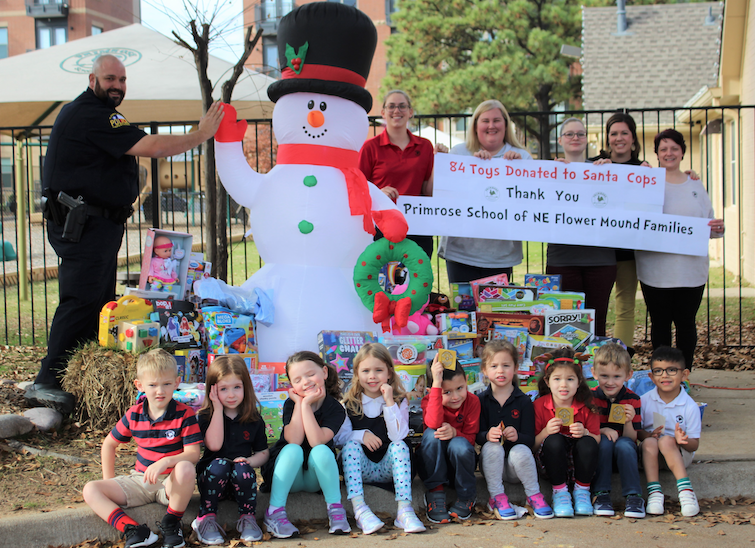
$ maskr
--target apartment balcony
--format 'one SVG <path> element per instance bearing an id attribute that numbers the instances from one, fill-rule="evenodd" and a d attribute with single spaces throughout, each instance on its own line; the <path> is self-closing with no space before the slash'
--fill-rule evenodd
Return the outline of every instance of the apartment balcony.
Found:
<path id="1" fill-rule="evenodd" d="M 53 0 L 25 0 L 26 10 L 27 15 L 36 19 L 39 18 L 66 18 L 69 12 L 69 5 L 65 2 Z"/>

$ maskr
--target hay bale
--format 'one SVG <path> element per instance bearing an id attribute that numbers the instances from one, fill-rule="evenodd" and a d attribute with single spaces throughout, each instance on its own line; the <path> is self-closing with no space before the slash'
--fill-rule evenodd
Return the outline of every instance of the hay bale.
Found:
<path id="1" fill-rule="evenodd" d="M 110 429 L 125 413 L 134 402 L 137 392 L 133 382 L 136 376 L 136 364 L 138 355 L 100 346 L 95 342 L 90 342 L 77 349 L 69 361 L 62 383 L 63 389 L 77 397 L 74 412 L 74 419 L 82 423 L 89 423 L 90 427 L 97 430 Z"/>

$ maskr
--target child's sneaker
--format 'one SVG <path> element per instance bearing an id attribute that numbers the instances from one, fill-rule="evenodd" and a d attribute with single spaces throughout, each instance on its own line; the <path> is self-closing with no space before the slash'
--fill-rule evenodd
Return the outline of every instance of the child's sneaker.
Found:
<path id="1" fill-rule="evenodd" d="M 445 493 L 441 491 L 436 492 L 427 492 L 425 495 L 425 501 L 427 509 L 427 516 L 428 520 L 434 523 L 450 523 L 450 516 L 445 505 Z"/>
<path id="2" fill-rule="evenodd" d="M 265 511 L 263 523 L 269 533 L 274 537 L 283 539 L 292 537 L 299 534 L 299 530 L 288 520 L 285 508 L 280 508 L 271 514 Z"/>
<path id="3" fill-rule="evenodd" d="M 254 514 L 242 514 L 236 524 L 236 528 L 240 535 L 241 540 L 249 542 L 254 542 L 259 541 L 263 538 L 263 533 L 258 525 Z"/>
<path id="4" fill-rule="evenodd" d="M 644 499 L 638 495 L 627 495 L 624 516 L 630 518 L 636 518 L 641 519 L 646 516 L 645 505 Z"/>
<path id="5" fill-rule="evenodd" d="M 527 503 L 529 503 L 533 510 L 535 517 L 542 519 L 549 519 L 554 517 L 554 511 L 546 502 L 544 497 L 541 493 L 537 493 L 534 495 L 527 498 Z"/>
<path id="6" fill-rule="evenodd" d="M 597 492 L 593 507 L 593 511 L 595 515 L 602 516 L 614 516 L 615 513 L 613 507 L 610 494 L 611 493 L 603 491 L 604 492 Z"/>
<path id="7" fill-rule="evenodd" d="M 207 545 L 221 545 L 225 543 L 224 531 L 217 522 L 213 515 L 205 515 L 202 519 L 198 518 L 193 521 L 191 526 L 200 542 Z"/>
<path id="8" fill-rule="evenodd" d="M 467 520 L 472 516 L 474 504 L 474 501 L 466 501 L 456 500 L 449 509 L 448 512 L 451 517 L 456 518 L 463 520 Z"/>
<path id="9" fill-rule="evenodd" d="M 510 520 L 518 518 L 516 512 L 510 505 L 507 496 L 503 493 L 489 499 L 488 504 L 488 509 L 495 514 L 498 519 L 503 520 Z"/>
<path id="10" fill-rule="evenodd" d="M 379 530 L 385 525 L 371 510 L 366 504 L 362 504 L 355 509 L 354 512 L 355 520 L 357 525 L 362 531 L 364 535 L 369 535 Z"/>
<path id="11" fill-rule="evenodd" d="M 593 506 L 590 499 L 590 492 L 586 489 L 576 489 L 573 491 L 574 509 L 575 515 L 593 515 Z"/>
<path id="12" fill-rule="evenodd" d="M 556 517 L 574 517 L 574 511 L 571 496 L 567 490 L 562 491 L 557 491 L 553 493 L 553 509 Z"/>
<path id="13" fill-rule="evenodd" d="M 417 533 L 426 531 L 425 527 L 416 515 L 414 511 L 411 507 L 407 507 L 398 511 L 397 517 L 394 522 L 394 526 L 403 529 L 405 533 Z"/>
<path id="14" fill-rule="evenodd" d="M 327 511 L 329 523 L 329 533 L 334 534 L 344 534 L 349 533 L 351 529 L 346 516 L 346 513 L 341 503 L 327 504 Z"/>
<path id="15" fill-rule="evenodd" d="M 157 542 L 158 536 L 150 530 L 146 524 L 137 525 L 127 524 L 121 538 L 125 539 L 125 548 L 132 548 L 147 547 L 152 545 Z"/>
<path id="16" fill-rule="evenodd" d="M 686 489 L 679 492 L 679 501 L 681 505 L 681 512 L 684 517 L 691 517 L 697 515 L 700 511 L 696 495 L 692 490 Z"/>
<path id="17" fill-rule="evenodd" d="M 647 514 L 656 515 L 661 515 L 665 513 L 664 504 L 664 496 L 662 492 L 653 492 L 648 495 L 647 508 Z"/>
<path id="18" fill-rule="evenodd" d="M 161 522 L 157 522 L 157 525 L 163 537 L 162 548 L 183 548 L 185 545 L 181 521 L 176 519 L 169 520 L 164 518 Z"/>

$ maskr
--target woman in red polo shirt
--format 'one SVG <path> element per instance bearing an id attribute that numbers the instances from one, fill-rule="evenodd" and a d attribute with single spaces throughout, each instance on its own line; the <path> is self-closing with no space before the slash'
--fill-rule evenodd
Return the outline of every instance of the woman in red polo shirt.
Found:
<path id="1" fill-rule="evenodd" d="M 384 99 L 381 114 L 386 123 L 386 129 L 380 134 L 367 140 L 363 145 L 359 154 L 359 167 L 369 181 L 373 183 L 395 202 L 400 195 L 417 196 L 432 196 L 432 177 L 434 161 L 433 144 L 429 140 L 413 135 L 406 126 L 414 114 L 408 94 L 400 90 L 392 90 L 387 93 Z M 433 236 L 408 236 L 408 238 L 414 241 L 431 257 L 433 249 Z"/>

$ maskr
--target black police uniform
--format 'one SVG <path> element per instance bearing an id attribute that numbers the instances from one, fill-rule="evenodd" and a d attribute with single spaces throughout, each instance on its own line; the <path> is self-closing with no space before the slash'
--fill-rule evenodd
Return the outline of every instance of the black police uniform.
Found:
<path id="1" fill-rule="evenodd" d="M 42 187 L 53 191 L 49 195 L 56 196 L 60 190 L 75 198 L 79 196 L 98 213 L 88 216 L 80 240 L 76 243 L 62 239 L 63 227 L 51 221 L 47 223 L 49 241 L 60 259 L 59 276 L 60 301 L 51 326 L 47 355 L 43 360 L 35 383 L 59 385 L 61 375 L 67 364 L 68 355 L 79 343 L 96 338 L 101 307 L 115 298 L 117 256 L 124 232 L 124 209 L 131 207 L 138 194 L 138 166 L 136 158 L 125 153 L 147 134 L 131 124 L 116 110 L 112 99 L 99 99 L 90 88 L 74 100 L 62 108 L 53 127 L 45 159 Z"/>

